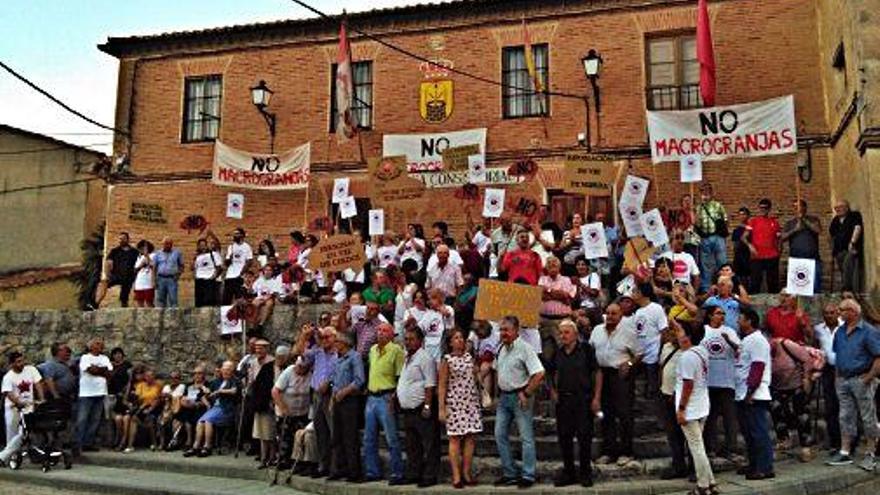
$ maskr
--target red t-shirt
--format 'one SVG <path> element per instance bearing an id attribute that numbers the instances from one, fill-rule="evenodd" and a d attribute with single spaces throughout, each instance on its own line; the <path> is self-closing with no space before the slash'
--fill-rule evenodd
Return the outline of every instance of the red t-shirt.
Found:
<path id="1" fill-rule="evenodd" d="M 752 255 L 752 259 L 770 259 L 779 257 L 778 238 L 781 229 L 777 219 L 773 217 L 756 216 L 749 219 L 746 227 L 750 234 L 750 243 L 754 246 L 757 253 Z"/>
<path id="2" fill-rule="evenodd" d="M 542 262 L 540 256 L 535 252 L 530 249 L 525 250 L 517 249 L 507 251 L 502 259 L 501 268 L 501 272 L 508 272 L 507 281 L 513 282 L 521 278 L 527 280 L 530 285 L 537 285 L 542 272 Z"/>
<path id="3" fill-rule="evenodd" d="M 805 314 L 802 319 L 798 320 L 795 312 L 777 306 L 768 310 L 766 317 L 766 325 L 773 338 L 788 339 L 801 344 L 805 343 L 805 338 L 804 331 L 810 323 L 808 318 Z"/>

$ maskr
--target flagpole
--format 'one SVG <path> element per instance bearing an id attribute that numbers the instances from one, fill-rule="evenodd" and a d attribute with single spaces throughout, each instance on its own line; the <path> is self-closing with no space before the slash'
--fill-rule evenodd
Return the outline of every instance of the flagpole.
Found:
<path id="1" fill-rule="evenodd" d="M 308 230 L 308 208 L 310 192 L 310 183 L 307 183 L 305 193 L 305 197 L 303 209 L 303 230 Z"/>

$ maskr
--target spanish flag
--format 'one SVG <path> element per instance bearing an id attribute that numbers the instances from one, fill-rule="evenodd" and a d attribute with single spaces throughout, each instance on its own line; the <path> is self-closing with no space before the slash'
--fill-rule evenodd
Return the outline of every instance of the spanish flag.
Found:
<path id="1" fill-rule="evenodd" d="M 535 91 L 537 93 L 541 93 L 545 90 L 537 73 L 532 49 L 530 35 L 524 18 L 522 24 L 524 43 L 524 52 L 527 69 Z"/>

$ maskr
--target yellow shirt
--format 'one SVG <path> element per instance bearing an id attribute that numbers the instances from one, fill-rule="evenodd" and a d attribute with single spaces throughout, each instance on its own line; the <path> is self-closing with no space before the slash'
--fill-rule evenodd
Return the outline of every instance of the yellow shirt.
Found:
<path id="1" fill-rule="evenodd" d="M 162 382 L 156 381 L 151 385 L 149 385 L 145 382 L 140 382 L 135 385 L 135 394 L 138 398 L 142 406 L 150 406 L 157 403 L 161 395 L 162 387 Z"/>
<path id="2" fill-rule="evenodd" d="M 369 356 L 369 364 L 368 391 L 373 392 L 378 392 L 395 389 L 397 385 L 397 380 L 402 370 L 405 359 L 405 352 L 401 346 L 390 341 L 380 352 L 378 344 L 374 344 L 370 349 Z"/>
<path id="3" fill-rule="evenodd" d="M 695 317 L 685 306 L 681 305 L 676 305 L 669 309 L 669 316 L 676 320 L 681 321 L 689 322 L 694 321 Z"/>

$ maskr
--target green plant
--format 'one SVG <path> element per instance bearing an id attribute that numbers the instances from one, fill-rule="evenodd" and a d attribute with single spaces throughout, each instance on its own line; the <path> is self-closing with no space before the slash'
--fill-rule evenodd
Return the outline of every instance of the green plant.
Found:
<path id="1" fill-rule="evenodd" d="M 105 224 L 102 223 L 89 237 L 80 242 L 82 265 L 82 271 L 77 274 L 74 280 L 79 288 L 78 298 L 78 302 L 80 309 L 85 310 L 96 306 L 95 297 L 96 290 L 100 280 L 102 270 L 104 243 Z"/>

